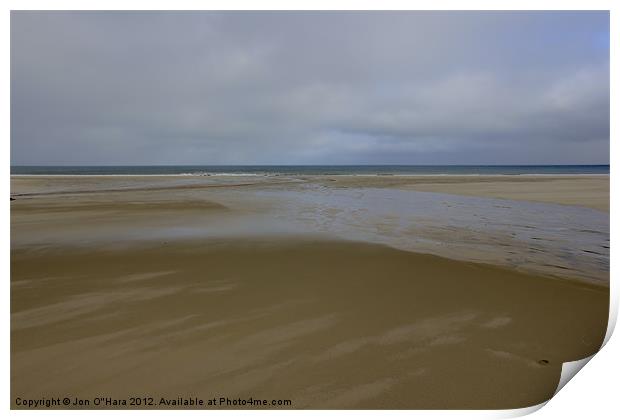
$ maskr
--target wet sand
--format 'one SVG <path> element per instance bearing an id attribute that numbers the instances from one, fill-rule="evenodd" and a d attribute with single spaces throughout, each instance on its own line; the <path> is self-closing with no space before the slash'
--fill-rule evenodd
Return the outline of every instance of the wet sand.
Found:
<path id="1" fill-rule="evenodd" d="M 313 182 L 336 188 L 396 188 L 471 196 L 552 203 L 587 207 L 602 211 L 609 212 L 610 179 L 608 175 L 569 175 L 477 176 L 446 175 L 442 176 L 389 176 L 385 175 L 373 176 L 335 176 L 271 177 L 207 177 L 185 176 L 58 176 L 51 177 L 39 176 L 11 176 L 12 195 L 27 195 L 41 193 L 54 194 L 65 191 L 102 191 L 102 185 L 107 185 L 108 192 L 131 189 L 127 184 L 140 185 L 135 189 L 168 190 L 211 188 L 224 186 L 283 185 L 292 185 Z M 191 181 L 179 186 L 179 180 Z"/>
<path id="2" fill-rule="evenodd" d="M 609 175 L 570 175 L 558 176 L 550 175 L 538 176 L 534 175 L 512 176 L 384 176 L 370 177 L 366 176 L 346 177 L 334 177 L 332 182 L 334 186 L 349 187 L 362 186 L 366 187 L 399 188 L 423 191 L 514 200 L 522 200 L 588 207 L 602 211 L 609 212 Z"/>
<path id="3" fill-rule="evenodd" d="M 335 189 L 358 188 L 326 177 L 311 179 L 182 179 L 178 177 L 60 177 L 56 178 L 16 177 L 12 179 L 11 226 L 11 398 L 37 398 L 69 395 L 81 398 L 147 396 L 157 399 L 178 397 L 291 399 L 293 408 L 516 408 L 534 405 L 551 397 L 559 379 L 562 362 L 583 358 L 597 351 L 605 335 L 608 313 L 609 289 L 606 282 L 582 281 L 587 277 L 538 274 L 537 270 L 516 270 L 400 250 L 380 245 L 291 232 L 285 235 L 260 215 L 275 212 L 271 196 L 248 192 L 290 189 L 298 193 L 308 187 Z M 582 201 L 577 183 L 572 196 Z M 485 236 L 476 236 L 482 247 Z"/>

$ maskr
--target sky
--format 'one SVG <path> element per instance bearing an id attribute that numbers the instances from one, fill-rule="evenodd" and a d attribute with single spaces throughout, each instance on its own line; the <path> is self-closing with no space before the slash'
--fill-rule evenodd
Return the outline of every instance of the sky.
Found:
<path id="1" fill-rule="evenodd" d="M 610 131 L 609 16 L 607 12 L 207 12 L 12 12 L 11 17 L 11 165 L 90 165 L 395 164 L 608 164 Z"/>

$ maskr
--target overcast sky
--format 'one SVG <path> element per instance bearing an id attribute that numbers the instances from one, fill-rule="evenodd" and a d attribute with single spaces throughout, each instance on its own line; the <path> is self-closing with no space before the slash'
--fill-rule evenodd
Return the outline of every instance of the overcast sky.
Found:
<path id="1" fill-rule="evenodd" d="M 190 164 L 609 164 L 609 15 L 605 12 L 273 12 L 216 13 L 205 12 L 11 12 L 11 157 L 13 165 Z"/>

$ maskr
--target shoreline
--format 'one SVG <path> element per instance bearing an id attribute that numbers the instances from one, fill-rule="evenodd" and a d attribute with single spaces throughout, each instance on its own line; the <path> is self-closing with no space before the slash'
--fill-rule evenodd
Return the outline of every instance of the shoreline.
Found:
<path id="1" fill-rule="evenodd" d="M 609 275 L 609 180 L 598 178 L 540 178 L 508 177 L 496 178 L 446 177 L 422 178 L 400 177 L 323 177 L 300 179 L 281 177 L 252 178 L 240 183 L 239 178 L 121 177 L 78 177 L 12 178 L 11 246 L 53 245 L 78 241 L 95 243 L 149 239 L 165 241 L 190 237 L 239 237 L 317 234 L 321 236 L 386 244 L 401 249 L 531 270 L 607 282 Z"/>
<path id="2" fill-rule="evenodd" d="M 353 174 L 328 174 L 278 173 L 273 173 L 240 174 L 230 173 L 181 174 L 78 174 L 10 174 L 10 178 L 28 178 L 37 177 L 41 178 L 54 177 L 181 177 L 192 178 L 215 177 L 274 177 L 278 176 L 305 177 L 401 177 L 502 177 L 556 177 L 560 178 L 579 177 L 610 177 L 609 173 L 603 173 L 599 174 L 587 173 L 580 174 L 572 173 L 534 173 L 512 174 L 484 174 L 480 173 L 464 174 L 444 174 L 440 173 L 418 174 L 393 174 L 385 173 L 369 174 L 365 173 Z"/>

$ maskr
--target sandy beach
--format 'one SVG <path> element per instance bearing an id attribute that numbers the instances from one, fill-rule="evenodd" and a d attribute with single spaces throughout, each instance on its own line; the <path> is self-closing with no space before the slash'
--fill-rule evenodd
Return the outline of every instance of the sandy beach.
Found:
<path id="1" fill-rule="evenodd" d="M 446 408 L 521 408 L 550 399 L 558 383 L 562 363 L 591 355 L 599 349 L 606 331 L 609 297 L 609 176 L 564 176 L 430 177 L 364 176 L 245 177 L 11 176 L 11 230 L 11 396 L 13 409 L 17 397 L 33 399 L 69 396 L 90 399 L 100 396 L 120 399 L 132 397 L 175 398 L 253 398 L 290 401 L 288 408 L 378 408 L 401 409 Z"/>

